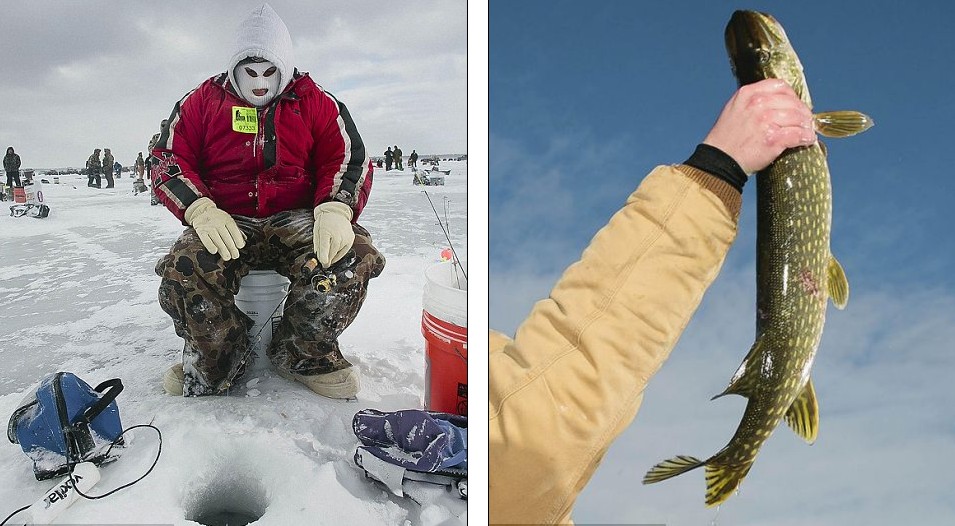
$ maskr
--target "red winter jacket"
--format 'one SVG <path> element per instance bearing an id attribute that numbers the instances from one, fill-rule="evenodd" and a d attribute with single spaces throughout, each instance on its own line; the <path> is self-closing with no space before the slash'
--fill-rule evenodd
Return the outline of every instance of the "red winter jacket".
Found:
<path id="1" fill-rule="evenodd" d="M 286 88 L 270 105 L 256 109 L 236 94 L 225 73 L 207 80 L 177 103 L 169 119 L 169 125 L 153 149 L 150 175 L 158 198 L 183 222 L 186 208 L 200 197 L 209 197 L 221 209 L 231 214 L 255 217 L 266 217 L 282 211 L 299 208 L 312 208 L 321 202 L 336 200 L 351 205 L 356 221 L 367 200 L 372 184 L 372 167 L 359 134 L 345 106 L 316 84 L 308 75 L 297 73 Z"/>

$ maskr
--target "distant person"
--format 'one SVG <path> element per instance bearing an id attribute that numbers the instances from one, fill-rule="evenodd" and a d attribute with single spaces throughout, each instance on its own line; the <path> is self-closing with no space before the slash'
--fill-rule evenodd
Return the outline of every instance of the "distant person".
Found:
<path id="1" fill-rule="evenodd" d="M 100 158 L 100 154 L 101 150 L 97 148 L 89 158 L 86 164 L 88 177 L 88 187 L 101 188 L 101 178 L 102 162 Z"/>
<path id="2" fill-rule="evenodd" d="M 113 165 L 115 160 L 109 148 L 105 148 L 104 151 L 102 165 L 102 170 L 107 182 L 106 188 L 114 188 L 113 169 Z"/>
<path id="3" fill-rule="evenodd" d="M 385 152 L 384 151 L 386 167 L 386 171 L 391 171 L 394 160 L 394 154 L 389 146 Z"/>
<path id="4" fill-rule="evenodd" d="M 7 179 L 7 185 L 11 192 L 13 187 L 22 187 L 19 170 L 21 165 L 21 160 L 19 155 L 15 153 L 14 148 L 11 146 L 7 148 L 6 153 L 3 159 L 3 164 Z"/>
<path id="5" fill-rule="evenodd" d="M 409 166 L 412 168 L 417 168 L 417 161 L 419 157 L 415 150 L 413 149 L 412 153 L 409 157 Z"/>
<path id="6" fill-rule="evenodd" d="M 393 153 L 395 166 L 396 170 L 403 170 L 403 153 L 397 145 L 395 145 Z"/>
<path id="7" fill-rule="evenodd" d="M 146 160 L 146 164 L 145 168 L 146 172 L 151 174 L 151 169 L 153 158 L 151 154 L 153 148 L 157 143 L 162 133 L 166 131 L 168 124 L 168 119 L 163 119 L 160 124 L 160 132 L 153 135 L 148 144 L 147 152 L 150 152 Z M 155 194 L 154 184 L 150 175 L 150 180 L 147 185 L 150 191 L 150 205 L 158 205 L 160 203 Z"/>
<path id="8" fill-rule="evenodd" d="M 376 162 L 376 167 L 381 168 L 383 167 L 383 160 L 379 158 Z"/>
<path id="9" fill-rule="evenodd" d="M 357 222 L 372 189 L 372 166 L 362 140 L 346 106 L 295 67 L 291 37 L 285 23 L 267 3 L 241 21 L 225 71 L 204 81 L 176 104 L 168 125 L 151 152 L 154 162 L 150 174 L 157 196 L 172 214 L 187 227 L 157 265 L 160 307 L 171 317 L 177 334 L 185 340 L 182 356 L 163 376 L 164 391 L 172 395 L 193 397 L 228 393 L 247 369 L 252 320 L 235 305 L 234 297 L 249 270 L 272 270 L 292 280 L 281 321 L 275 326 L 266 354 L 277 374 L 300 383 L 318 395 L 338 399 L 355 397 L 360 388 L 358 369 L 341 352 L 338 337 L 354 321 L 365 299 L 369 282 L 383 271 L 386 260 L 373 245 L 370 233 Z M 313 264 L 325 286 L 319 289 L 302 269 L 307 262 Z"/>
<path id="10" fill-rule="evenodd" d="M 121 178 L 122 166 L 117 160 L 113 164 L 113 168 L 114 176 L 117 178 Z"/>
<path id="11" fill-rule="evenodd" d="M 143 181 L 145 168 L 145 163 L 142 152 L 139 152 L 137 158 L 135 162 L 135 171 L 137 176 L 137 180 Z"/>

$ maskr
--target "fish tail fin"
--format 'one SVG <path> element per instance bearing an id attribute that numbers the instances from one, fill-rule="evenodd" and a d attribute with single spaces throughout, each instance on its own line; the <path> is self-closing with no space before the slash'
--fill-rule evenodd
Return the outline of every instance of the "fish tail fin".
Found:
<path id="1" fill-rule="evenodd" d="M 706 507 L 712 507 L 718 505 L 727 500 L 738 488 L 752 466 L 752 461 L 742 464 L 720 464 L 719 461 L 709 460 L 705 467 L 707 488 L 706 495 Z"/>
<path id="2" fill-rule="evenodd" d="M 662 481 L 679 475 L 704 465 L 704 462 L 694 457 L 680 455 L 659 463 L 652 467 L 645 475 L 643 479 L 643 484 L 650 484 Z"/>

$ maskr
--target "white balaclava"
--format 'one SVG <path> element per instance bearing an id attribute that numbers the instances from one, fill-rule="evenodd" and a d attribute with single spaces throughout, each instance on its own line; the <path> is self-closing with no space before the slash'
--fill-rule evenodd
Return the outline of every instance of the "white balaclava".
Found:
<path id="1" fill-rule="evenodd" d="M 287 87 L 294 72 L 292 42 L 287 26 L 268 3 L 257 8 L 244 20 L 240 24 L 235 33 L 234 53 L 229 63 L 228 74 L 230 81 L 242 98 L 255 106 L 265 106 Z M 270 76 L 263 76 L 273 66 L 277 69 Z M 256 95 L 256 90 L 269 89 L 264 95 Z M 249 68 L 256 76 L 252 76 L 245 68 Z M 254 61 L 246 60 L 253 57 Z"/>
<path id="2" fill-rule="evenodd" d="M 247 59 L 240 62 L 234 69 L 234 77 L 236 81 L 238 93 L 247 101 L 257 107 L 265 106 L 276 96 L 282 75 L 270 61 L 255 61 L 258 59 Z"/>

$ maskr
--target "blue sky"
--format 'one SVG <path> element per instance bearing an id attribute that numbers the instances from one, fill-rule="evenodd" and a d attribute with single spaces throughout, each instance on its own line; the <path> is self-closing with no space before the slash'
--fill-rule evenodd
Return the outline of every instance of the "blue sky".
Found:
<path id="1" fill-rule="evenodd" d="M 592 237 L 655 165 L 682 162 L 702 139 L 736 86 L 723 45 L 724 26 L 735 8 L 755 9 L 771 13 L 782 23 L 801 58 L 816 110 L 858 109 L 875 118 L 875 128 L 849 139 L 827 139 L 834 200 L 832 250 L 846 270 L 852 294 L 846 311 L 831 309 L 813 374 L 821 406 L 820 439 L 810 449 L 783 427 L 767 444 L 739 494 L 722 507 L 716 520 L 736 524 L 801 524 L 809 517 L 818 524 L 870 523 L 955 521 L 949 495 L 955 476 L 937 467 L 955 462 L 955 427 L 950 380 L 955 368 L 950 342 L 955 338 L 955 211 L 951 153 L 955 148 L 955 75 L 953 71 L 955 6 L 939 1 L 905 5 L 888 1 L 727 3 L 683 0 L 667 2 L 490 1 L 489 16 L 489 210 L 490 326 L 512 334 L 533 303 L 546 295 L 562 270 L 576 259 Z M 752 342 L 755 293 L 755 183 L 746 186 L 739 235 L 721 274 L 663 370 L 650 382 L 641 414 L 613 448 L 577 505 L 576 521 L 697 523 L 715 518 L 703 505 L 703 475 L 695 472 L 655 486 L 639 485 L 647 467 L 676 453 L 708 456 L 726 443 L 742 414 L 743 400 L 708 400 L 724 387 Z"/>

